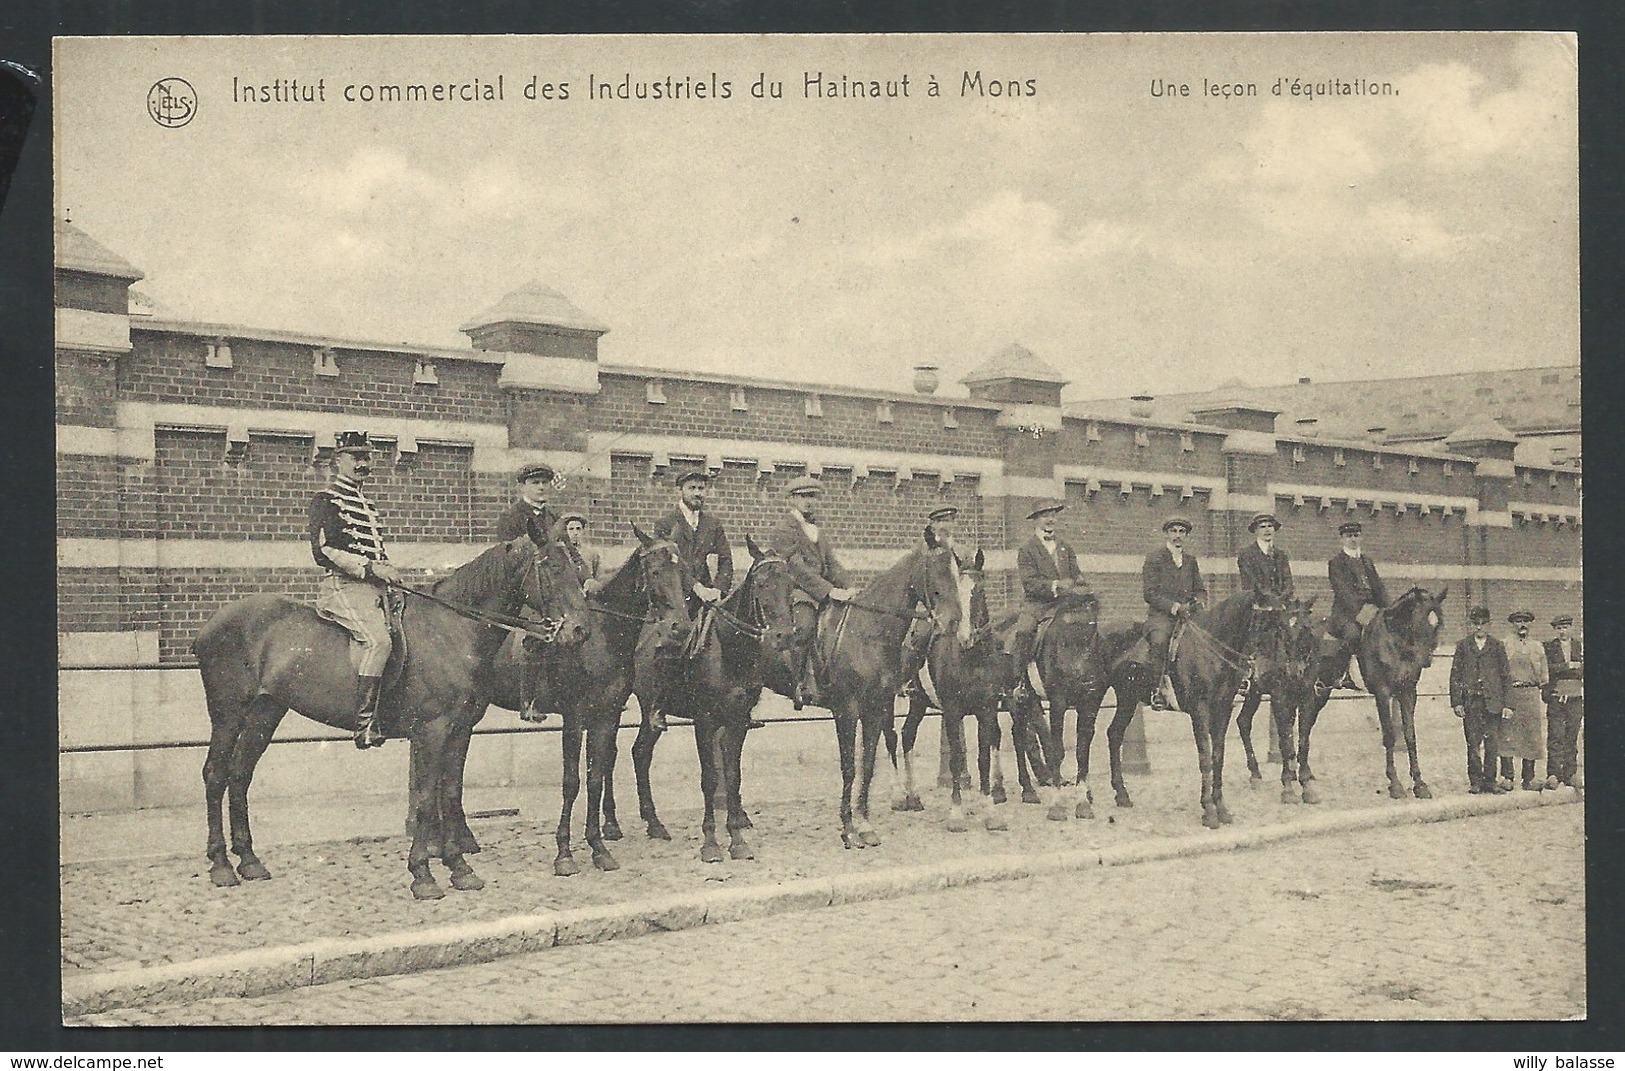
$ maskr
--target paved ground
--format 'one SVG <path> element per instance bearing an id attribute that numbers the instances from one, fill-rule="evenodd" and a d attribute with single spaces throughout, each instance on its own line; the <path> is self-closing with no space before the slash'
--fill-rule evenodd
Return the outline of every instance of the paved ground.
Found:
<path id="1" fill-rule="evenodd" d="M 887 867 L 1003 852 L 1035 852 L 1106 845 L 1199 832 L 1194 752 L 1185 716 L 1167 713 L 1148 728 L 1154 774 L 1130 781 L 1137 807 L 1118 810 L 1101 775 L 1095 777 L 1097 819 L 1049 823 L 1042 808 L 1010 802 L 997 809 L 1011 824 L 1009 832 L 988 832 L 973 818 L 970 832 L 956 835 L 944 830 L 944 792 L 928 791 L 928 813 L 895 814 L 881 802 L 873 814 L 884 843 L 879 849 L 842 851 L 836 803 L 840 787 L 830 740 L 830 763 L 792 771 L 801 799 L 773 799 L 752 807 L 756 861 L 706 865 L 698 860 L 698 813 L 666 800 L 665 818 L 676 840 L 650 842 L 637 821 L 630 777 L 623 774 L 622 797 L 627 839 L 612 846 L 623 868 L 611 874 L 594 871 L 577 835 L 582 874 L 565 880 L 552 876 L 552 821 L 496 820 L 476 824 L 487 851 L 472 859 L 489 886 L 479 893 L 450 893 L 442 902 L 415 902 L 406 894 L 405 839 L 398 835 L 293 844 L 259 838 L 258 848 L 276 879 L 229 889 L 212 888 L 199 850 L 129 861 L 105 859 L 62 866 L 62 962 L 65 976 L 185 960 L 277 944 L 432 927 L 454 922 L 824 875 L 871 872 Z M 1325 801 L 1316 811 L 1385 805 L 1403 809 L 1413 801 L 1388 801 L 1376 734 L 1356 728 L 1317 735 L 1317 768 Z M 1423 721 L 1423 766 L 1438 796 L 1462 792 L 1459 722 L 1437 712 Z M 1275 771 L 1257 789 L 1248 789 L 1239 748 L 1232 748 L 1229 802 L 1240 825 L 1294 821 L 1312 810 L 1280 805 Z M 935 738 L 924 737 L 927 756 L 922 773 L 935 773 Z M 1097 765 L 1104 765 L 1104 742 L 1097 744 Z M 202 830 L 175 843 L 202 841 Z"/>
<path id="2" fill-rule="evenodd" d="M 1554 1019 L 1585 1015 L 1584 807 L 1559 807 L 1309 840 L 1253 850 L 980 886 L 538 953 L 474 966 L 300 989 L 274 995 L 105 1013 L 72 1021 L 76 1025 L 671 1022 L 722 1021 L 1301 1019 Z"/>

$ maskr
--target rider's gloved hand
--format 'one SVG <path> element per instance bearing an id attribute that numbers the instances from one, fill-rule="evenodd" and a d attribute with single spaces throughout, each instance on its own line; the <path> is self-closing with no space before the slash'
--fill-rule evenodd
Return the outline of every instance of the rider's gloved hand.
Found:
<path id="1" fill-rule="evenodd" d="M 831 589 L 828 596 L 831 601 L 840 602 L 845 602 L 851 599 L 853 595 L 852 591 L 848 589 L 836 587 Z"/>
<path id="2" fill-rule="evenodd" d="M 720 589 L 696 582 L 692 589 L 697 598 L 706 603 L 718 603 L 722 597 Z"/>
<path id="3" fill-rule="evenodd" d="M 369 563 L 368 572 L 371 577 L 390 583 L 399 583 L 400 575 L 393 565 L 383 561 Z"/>

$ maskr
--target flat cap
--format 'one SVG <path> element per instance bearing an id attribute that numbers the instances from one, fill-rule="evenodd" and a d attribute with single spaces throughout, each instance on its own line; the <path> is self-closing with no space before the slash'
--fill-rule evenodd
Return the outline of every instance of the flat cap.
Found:
<path id="1" fill-rule="evenodd" d="M 1181 515 L 1174 515 L 1167 518 L 1161 526 L 1161 530 L 1166 532 L 1175 527 L 1182 527 L 1188 532 L 1193 530 L 1194 526 L 1188 517 Z"/>
<path id="2" fill-rule="evenodd" d="M 1574 619 L 1572 615 L 1566 614 L 1561 614 L 1554 617 L 1551 621 L 1551 627 L 1572 626 Z"/>
<path id="3" fill-rule="evenodd" d="M 561 526 L 567 525 L 572 520 L 579 521 L 585 527 L 588 523 L 588 519 L 584 513 L 572 509 L 561 514 L 558 523 Z"/>
<path id="4" fill-rule="evenodd" d="M 1509 614 L 1507 619 L 1509 623 L 1531 623 L 1535 620 L 1535 616 L 1530 610 L 1524 609 L 1519 609 Z"/>
<path id="5" fill-rule="evenodd" d="M 1358 535 L 1362 533 L 1363 528 L 1360 522 L 1356 521 L 1346 521 L 1338 526 L 1338 535 Z"/>
<path id="6" fill-rule="evenodd" d="M 954 506 L 945 506 L 932 510 L 928 515 L 928 520 L 934 522 L 954 519 L 960 511 L 958 507 Z"/>
<path id="7" fill-rule="evenodd" d="M 1257 528 L 1264 523 L 1268 523 L 1273 525 L 1278 529 L 1282 527 L 1281 523 L 1274 514 L 1266 512 L 1255 513 L 1248 525 L 1248 530 L 1256 532 Z"/>
<path id="8" fill-rule="evenodd" d="M 1058 513 L 1066 508 L 1066 504 L 1059 500 L 1050 499 L 1041 501 L 1039 505 L 1027 515 L 1027 519 L 1034 520 L 1044 516 Z"/>
<path id="9" fill-rule="evenodd" d="M 674 482 L 676 486 L 680 488 L 692 482 L 700 482 L 708 485 L 711 480 L 710 473 L 702 469 L 688 469 L 679 473 Z"/>
<path id="10" fill-rule="evenodd" d="M 811 496 L 820 494 L 822 490 L 822 482 L 813 476 L 802 476 L 791 480 L 786 487 L 786 494 L 791 495 L 802 495 Z"/>
<path id="11" fill-rule="evenodd" d="M 547 481 L 552 481 L 556 475 L 554 468 L 549 464 L 542 462 L 532 462 L 521 467 L 518 471 L 516 477 L 516 482 L 523 482 L 537 478 Z"/>

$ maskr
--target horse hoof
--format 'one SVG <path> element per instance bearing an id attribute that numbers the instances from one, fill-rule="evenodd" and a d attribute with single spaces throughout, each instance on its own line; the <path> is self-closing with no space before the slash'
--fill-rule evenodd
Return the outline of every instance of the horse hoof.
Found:
<path id="1" fill-rule="evenodd" d="M 1051 805 L 1046 815 L 1047 820 L 1054 822 L 1063 822 L 1069 819 L 1065 805 L 1057 802 L 1056 804 Z"/>
<path id="2" fill-rule="evenodd" d="M 1009 827 L 1008 821 L 1001 816 L 989 813 L 983 822 L 987 831 L 1007 831 Z"/>
<path id="3" fill-rule="evenodd" d="M 1095 816 L 1091 801 L 1084 800 L 1078 803 L 1075 808 L 1075 817 L 1078 819 L 1093 819 Z"/>
<path id="4" fill-rule="evenodd" d="M 268 880 L 273 876 L 258 858 L 239 863 L 237 870 L 242 879 L 247 881 Z"/>
<path id="5" fill-rule="evenodd" d="M 968 826 L 963 817 L 957 817 L 951 816 L 947 819 L 946 826 L 947 831 L 951 833 L 964 833 L 968 831 Z"/>
<path id="6" fill-rule="evenodd" d="M 1281 797 L 1282 804 L 1296 804 L 1300 802 L 1300 798 L 1297 792 L 1292 786 L 1283 786 Z"/>
<path id="7" fill-rule="evenodd" d="M 1124 790 L 1119 790 L 1116 794 L 1116 805 L 1121 808 L 1132 808 L 1134 805 L 1130 795 Z"/>
<path id="8" fill-rule="evenodd" d="M 996 805 L 1004 804 L 1008 801 L 1008 796 L 1005 790 L 1001 785 L 993 789 L 991 793 L 992 802 Z"/>
<path id="9" fill-rule="evenodd" d="M 906 812 L 912 809 L 909 801 L 905 798 L 899 798 L 892 801 L 890 807 L 893 812 Z"/>
<path id="10" fill-rule="evenodd" d="M 481 891 L 487 883 L 471 869 L 453 873 L 450 878 L 450 882 L 453 888 L 460 891 Z"/>
<path id="11" fill-rule="evenodd" d="M 1312 805 L 1322 803 L 1322 797 L 1314 787 L 1312 782 L 1302 784 L 1302 798 L 1304 803 Z"/>
<path id="12" fill-rule="evenodd" d="M 602 830 L 602 837 L 606 840 L 617 841 L 623 839 L 623 832 L 616 822 L 604 823 Z"/>
<path id="13" fill-rule="evenodd" d="M 742 841 L 736 841 L 730 844 L 729 857 L 734 860 L 754 860 L 755 856 L 753 851 L 749 845 Z"/>
<path id="14" fill-rule="evenodd" d="M 1204 812 L 1202 823 L 1206 828 L 1213 829 L 1218 829 L 1221 824 L 1217 813 L 1210 809 Z"/>
<path id="15" fill-rule="evenodd" d="M 651 839 L 669 841 L 673 838 L 665 826 L 657 820 L 649 822 L 647 828 L 647 836 Z"/>
<path id="16" fill-rule="evenodd" d="M 1230 824 L 1234 822 L 1234 815 L 1226 808 L 1221 806 L 1217 810 L 1218 819 L 1221 824 Z"/>
<path id="17" fill-rule="evenodd" d="M 702 862 L 711 863 L 721 863 L 723 856 L 720 846 L 714 842 L 703 843 L 700 852 L 700 857 Z"/>
<path id="18" fill-rule="evenodd" d="M 1404 788 L 1396 782 L 1389 784 L 1389 794 L 1392 799 L 1402 799 L 1406 798 L 1407 794 Z"/>
<path id="19" fill-rule="evenodd" d="M 914 794 L 907 797 L 908 810 L 916 812 L 923 812 L 927 809 L 919 795 Z"/>
<path id="20" fill-rule="evenodd" d="M 554 861 L 554 876 L 565 877 L 574 876 L 579 873 L 579 866 L 571 856 L 561 856 Z"/>
<path id="21" fill-rule="evenodd" d="M 865 847 L 878 847 L 882 843 L 877 833 L 871 830 L 864 830 L 859 833 L 860 846 Z"/>
<path id="22" fill-rule="evenodd" d="M 411 893 L 416 900 L 436 900 L 444 898 L 446 892 L 432 879 L 427 880 L 414 880 L 411 885 Z"/>
<path id="23" fill-rule="evenodd" d="M 1022 795 L 1022 804 L 1041 804 L 1041 798 L 1035 790 L 1029 789 L 1024 789 Z"/>
<path id="24" fill-rule="evenodd" d="M 239 877 L 233 868 L 228 864 L 214 864 L 210 870 L 210 879 L 215 887 L 233 887 L 241 884 Z"/>
<path id="25" fill-rule="evenodd" d="M 593 864 L 599 871 L 609 872 L 619 870 L 620 865 L 613 855 L 607 851 L 593 853 Z"/>
<path id="26" fill-rule="evenodd" d="M 857 842 L 855 835 L 848 831 L 843 830 L 841 837 L 843 848 L 850 850 L 855 847 L 862 847 Z"/>
<path id="27" fill-rule="evenodd" d="M 1417 799 L 1432 799 L 1433 795 L 1429 787 L 1424 782 L 1417 782 L 1414 788 L 1414 794 Z"/>

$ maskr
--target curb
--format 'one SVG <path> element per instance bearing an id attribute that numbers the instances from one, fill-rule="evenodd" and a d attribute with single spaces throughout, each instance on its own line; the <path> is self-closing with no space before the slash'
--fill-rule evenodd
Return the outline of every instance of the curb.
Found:
<path id="1" fill-rule="evenodd" d="M 1581 802 L 1577 793 L 1542 793 L 1498 796 L 1465 796 L 1308 816 L 1293 822 L 1240 830 L 1230 829 L 1100 848 L 1086 848 L 1038 854 L 1004 854 L 890 868 L 873 873 L 814 878 L 481 921 L 353 939 L 329 939 L 209 957 L 152 967 L 88 974 L 62 980 L 62 1014 L 64 1018 L 135 1006 L 182 1003 L 211 998 L 256 996 L 311 985 L 479 963 L 560 946 L 591 943 L 832 906 L 894 898 L 954 887 L 1240 850 L 1332 833 L 1420 824 Z"/>

